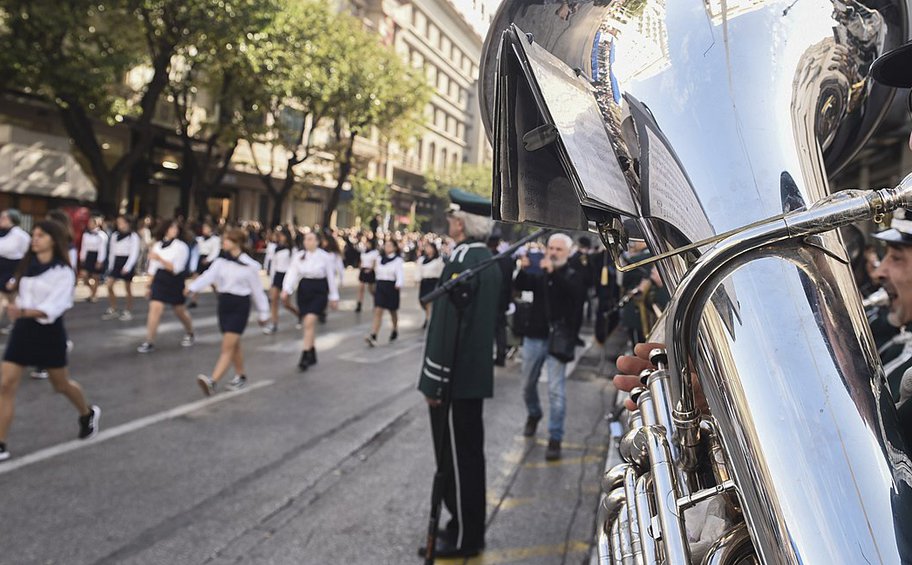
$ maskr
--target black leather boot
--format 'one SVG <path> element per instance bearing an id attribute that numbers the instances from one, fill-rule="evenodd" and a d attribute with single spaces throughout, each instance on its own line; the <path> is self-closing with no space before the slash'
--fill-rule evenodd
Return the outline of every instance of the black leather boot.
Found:
<path id="1" fill-rule="evenodd" d="M 316 365 L 317 363 L 316 351 L 315 348 L 311 348 L 308 353 L 308 358 L 310 366 L 311 365 Z"/>
<path id="2" fill-rule="evenodd" d="M 310 364 L 309 355 L 309 351 L 306 350 L 301 352 L 301 356 L 298 365 L 299 371 L 306 371 Z"/>

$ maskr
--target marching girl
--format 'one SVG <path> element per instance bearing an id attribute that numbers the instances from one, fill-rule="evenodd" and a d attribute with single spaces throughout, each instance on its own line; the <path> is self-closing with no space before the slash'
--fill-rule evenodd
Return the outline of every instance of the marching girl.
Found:
<path id="1" fill-rule="evenodd" d="M 93 217 L 88 220 L 87 228 L 82 237 L 79 258 L 83 273 L 84 282 L 90 291 L 89 302 L 95 302 L 98 288 L 100 275 L 103 274 L 108 252 L 108 235 L 100 229 L 98 219 Z"/>
<path id="2" fill-rule="evenodd" d="M 335 273 L 335 261 L 332 255 L 320 248 L 319 236 L 315 231 L 304 235 L 304 249 L 293 258 L 284 280 L 281 297 L 285 301 L 296 289 L 298 308 L 303 320 L 302 352 L 298 366 L 301 371 L 307 370 L 308 366 L 317 364 L 315 346 L 316 322 L 320 313 L 326 310 L 328 304 L 334 310 L 339 304 L 338 283 Z"/>
<path id="3" fill-rule="evenodd" d="M 272 334 L 277 331 L 280 302 L 280 297 L 285 277 L 295 253 L 294 243 L 290 239 L 288 230 L 278 228 L 275 233 L 275 243 L 268 260 L 268 272 L 271 283 L 269 291 L 270 311 L 270 323 L 262 331 L 267 334 Z M 285 308 L 295 315 L 295 319 L 300 319 L 301 315 L 297 308 L 291 304 L 289 300 L 282 301 Z"/>
<path id="4" fill-rule="evenodd" d="M 197 274 L 202 274 L 219 257 L 222 247 L 220 238 L 214 231 L 212 225 L 208 223 L 203 223 L 201 230 L 201 235 L 196 237 L 197 247 L 199 254 L 199 260 L 195 270 Z"/>
<path id="5" fill-rule="evenodd" d="M 219 327 L 223 335 L 220 354 L 210 377 L 203 374 L 198 375 L 197 382 L 206 396 L 214 394 L 217 384 L 233 363 L 236 374 L 228 386 L 232 390 L 243 388 L 247 382 L 241 345 L 241 337 L 248 322 L 252 300 L 259 314 L 259 322 L 262 326 L 270 318 L 269 303 L 259 278 L 260 264 L 243 251 L 247 238 L 246 233 L 238 228 L 227 231 L 221 243 L 223 252 L 204 273 L 188 286 L 186 293 L 193 296 L 212 284 L 218 289 L 218 304 L 217 308 Z"/>
<path id="6" fill-rule="evenodd" d="M 9 459 L 6 441 L 14 410 L 14 397 L 25 368 L 32 365 L 47 367 L 54 390 L 63 395 L 75 406 L 79 415 L 79 439 L 86 439 L 96 435 L 101 412 L 98 407 L 89 405 L 79 384 L 69 378 L 67 367 L 67 336 L 62 317 L 73 304 L 73 287 L 75 283 L 75 274 L 69 263 L 65 231 L 57 222 L 45 220 L 37 223 L 32 231 L 31 248 L 14 273 L 14 284 L 19 288 L 16 303 L 8 308 L 9 317 L 15 321 L 0 368 L 0 460 Z"/>
<path id="7" fill-rule="evenodd" d="M 116 230 L 109 239 L 107 292 L 108 293 L 109 307 L 102 316 L 102 320 L 109 320 L 118 319 L 122 321 L 129 321 L 133 319 L 132 312 L 133 298 L 131 285 L 141 248 L 141 241 L 139 235 L 134 231 L 133 220 L 131 216 L 122 214 L 117 217 L 115 222 Z M 114 285 L 117 280 L 122 281 L 125 289 L 126 297 L 126 308 L 118 315 L 117 308 L 117 300 L 114 290 Z"/>
<path id="8" fill-rule="evenodd" d="M 182 227 L 178 221 L 173 220 L 163 224 L 158 233 L 158 240 L 149 252 L 149 271 L 153 278 L 148 290 L 149 308 L 147 319 L 147 339 L 136 349 L 140 353 L 149 353 L 155 350 L 154 345 L 161 317 L 166 304 L 170 306 L 186 330 L 180 346 L 189 347 L 194 344 L 192 321 L 185 305 L 184 287 L 190 252 L 189 246 L 181 239 Z"/>
<path id="9" fill-rule="evenodd" d="M 26 231 L 19 227 L 21 220 L 21 215 L 17 209 L 8 209 L 0 214 L 0 318 L 2 318 L 7 306 L 12 299 L 12 292 L 7 285 L 12 278 L 19 263 L 28 251 L 30 243 L 30 236 Z M 9 326 L 4 328 L 2 333 L 8 333 L 12 327 L 12 322 Z"/>
<path id="10" fill-rule="evenodd" d="M 377 335 L 381 326 L 383 313 L 384 310 L 389 311 L 392 323 L 392 330 L 388 341 L 393 342 L 398 338 L 398 311 L 400 303 L 400 292 L 404 282 L 404 262 L 400 254 L 399 244 L 394 239 L 388 239 L 384 245 L 384 253 L 375 269 L 376 275 L 376 283 L 374 297 L 374 307 L 372 333 L 365 339 L 371 347 L 377 346 Z"/>
<path id="11" fill-rule="evenodd" d="M 430 241 L 425 241 L 423 248 L 423 252 L 418 262 L 419 280 L 419 298 L 429 293 L 437 287 L 444 268 L 444 262 L 436 245 Z M 431 303 L 422 305 L 425 313 L 425 318 L 421 329 L 427 328 L 431 311 Z"/>
<path id="12" fill-rule="evenodd" d="M 374 284 L 376 280 L 374 269 L 379 258 L 380 254 L 377 248 L 377 243 L 375 237 L 368 237 L 365 244 L 366 246 L 360 255 L 359 274 L 359 285 L 357 305 L 354 312 L 361 312 L 363 299 L 365 291 L 367 287 L 372 295 L 375 291 Z"/>
<path id="13" fill-rule="evenodd" d="M 221 243 L 220 238 L 214 231 L 212 225 L 207 222 L 202 224 L 201 230 L 201 235 L 192 240 L 195 244 L 190 251 L 191 257 L 188 271 L 197 275 L 202 274 L 211 265 L 214 260 L 218 258 L 221 250 Z M 190 299 L 187 308 L 196 308 L 197 304 L 195 299 Z"/>
<path id="14" fill-rule="evenodd" d="M 324 231 L 320 246 L 323 250 L 330 254 L 334 264 L 335 279 L 339 288 L 341 288 L 344 278 L 344 273 L 345 269 L 343 255 L 337 239 L 328 227 Z M 318 317 L 320 323 L 326 323 L 326 311 L 324 310 Z"/>

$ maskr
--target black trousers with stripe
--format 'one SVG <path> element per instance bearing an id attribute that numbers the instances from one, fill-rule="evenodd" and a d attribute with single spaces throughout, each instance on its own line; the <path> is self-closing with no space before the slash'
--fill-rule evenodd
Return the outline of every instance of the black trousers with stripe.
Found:
<path id="1" fill-rule="evenodd" d="M 446 470 L 446 481 L 444 485 L 444 504 L 452 517 L 445 528 L 448 540 L 458 547 L 472 549 L 483 547 L 486 515 L 486 471 L 484 453 L 483 399 L 467 399 L 452 401 L 450 421 L 450 434 L 443 438 L 442 460 L 436 462 Z M 438 451 L 438 425 L 441 408 L 430 407 L 430 417 L 436 455 Z"/>

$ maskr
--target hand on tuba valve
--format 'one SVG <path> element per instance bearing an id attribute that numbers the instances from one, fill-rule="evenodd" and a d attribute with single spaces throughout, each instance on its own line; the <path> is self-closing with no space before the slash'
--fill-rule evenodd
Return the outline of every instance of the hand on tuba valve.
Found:
<path id="1" fill-rule="evenodd" d="M 644 371 L 653 371 L 657 368 L 650 361 L 650 353 L 656 349 L 665 349 L 665 344 L 652 342 L 637 343 L 634 347 L 634 355 L 622 355 L 617 358 L 616 365 L 619 372 L 613 378 L 613 384 L 618 390 L 629 393 L 638 387 L 645 386 L 642 375 Z M 700 411 L 705 414 L 709 411 L 705 398 L 702 393 L 697 375 L 692 373 L 691 378 L 693 384 L 696 404 Z M 629 411 L 637 410 L 637 406 L 632 398 L 626 398 L 625 406 Z"/>

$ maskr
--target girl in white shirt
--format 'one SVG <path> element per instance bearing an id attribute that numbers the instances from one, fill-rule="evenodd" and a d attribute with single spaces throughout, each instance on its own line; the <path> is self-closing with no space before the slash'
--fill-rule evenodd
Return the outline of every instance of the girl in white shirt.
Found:
<path id="1" fill-rule="evenodd" d="M 437 287 L 444 268 L 444 262 L 439 253 L 437 246 L 432 241 L 428 241 L 424 243 L 422 254 L 418 261 L 419 283 L 419 298 L 431 292 Z M 431 303 L 421 305 L 425 312 L 425 318 L 422 329 L 427 327 L 431 311 Z"/>
<path id="2" fill-rule="evenodd" d="M 36 224 L 32 231 L 31 248 L 15 271 L 13 284 L 19 287 L 15 305 L 9 306 L 8 313 L 15 323 L 5 350 L 0 378 L 0 461 L 10 458 L 6 441 L 14 410 L 14 396 L 25 368 L 33 365 L 46 367 L 54 390 L 64 395 L 76 408 L 79 414 L 79 439 L 86 439 L 97 434 L 100 409 L 87 403 L 80 385 L 69 378 L 67 367 L 67 336 L 62 316 L 73 304 L 74 269 L 70 266 L 66 247 L 68 239 L 63 228 L 57 222 L 45 220 Z"/>
<path id="3" fill-rule="evenodd" d="M 214 231 L 210 224 L 204 223 L 201 229 L 201 235 L 196 238 L 197 245 L 199 256 L 198 264 L 196 265 L 195 272 L 201 274 L 218 258 L 222 247 L 220 238 Z"/>
<path id="4" fill-rule="evenodd" d="M 185 334 L 181 341 L 181 346 L 190 348 L 194 343 L 192 320 L 186 307 L 184 288 L 190 252 L 189 246 L 181 239 L 183 232 L 182 226 L 176 219 L 162 224 L 157 241 L 149 252 L 149 273 L 153 277 L 146 294 L 150 298 L 147 322 L 147 339 L 136 349 L 140 353 L 149 353 L 154 351 L 158 327 L 166 304 L 170 305 L 185 329 Z"/>
<path id="5" fill-rule="evenodd" d="M 133 299 L 131 284 L 141 249 L 140 237 L 134 230 L 132 217 L 121 213 L 116 219 L 116 229 L 109 238 L 107 294 L 108 292 L 109 307 L 102 316 L 102 320 L 109 320 L 118 319 L 122 321 L 128 321 L 133 319 L 132 313 Z M 114 285 L 117 280 L 123 281 L 126 297 L 126 308 L 118 315 L 117 308 L 117 300 L 114 290 Z"/>
<path id="6" fill-rule="evenodd" d="M 241 345 L 241 336 L 247 327 L 252 301 L 259 314 L 259 322 L 262 326 L 270 318 L 269 303 L 259 278 L 260 264 L 243 251 L 248 236 L 242 229 L 230 229 L 222 240 L 222 253 L 205 272 L 188 286 L 186 293 L 193 296 L 212 284 L 218 289 L 218 320 L 222 338 L 221 351 L 210 377 L 203 374 L 198 375 L 197 382 L 206 396 L 213 394 L 219 381 L 233 363 L 236 374 L 228 386 L 232 390 L 243 388 L 247 382 Z"/>
<path id="7" fill-rule="evenodd" d="M 313 231 L 304 236 L 304 249 L 293 258 L 284 280 L 281 297 L 284 302 L 296 289 L 298 309 L 303 318 L 303 329 L 302 352 L 298 366 L 301 371 L 307 370 L 308 366 L 317 364 L 315 348 L 316 321 L 320 313 L 326 310 L 328 304 L 333 309 L 337 309 L 339 296 L 333 256 L 320 248 L 319 235 Z"/>
<path id="8" fill-rule="evenodd" d="M 398 242 L 389 238 L 384 245 L 384 253 L 375 268 L 376 278 L 372 332 L 366 339 L 367 343 L 372 347 L 377 346 L 377 335 L 380 329 L 384 310 L 389 311 L 392 322 L 392 330 L 389 339 L 391 343 L 398 338 L 398 311 L 400 304 L 400 292 L 404 282 L 404 262 L 401 256 Z"/>
<path id="9" fill-rule="evenodd" d="M 84 281 L 90 292 L 89 302 L 95 302 L 100 275 L 104 273 L 104 268 L 107 259 L 108 245 L 108 235 L 100 229 L 98 219 L 93 217 L 88 220 L 87 228 L 82 237 L 79 258 L 83 273 Z"/>
<path id="10" fill-rule="evenodd" d="M 376 280 L 374 269 L 376 264 L 379 260 L 380 254 L 376 247 L 377 247 L 376 239 L 372 236 L 367 238 L 360 256 L 359 273 L 359 285 L 357 305 L 355 312 L 361 312 L 363 299 L 365 292 L 365 288 L 369 289 L 371 296 L 375 291 L 374 284 Z"/>
<path id="11" fill-rule="evenodd" d="M 271 283 L 269 291 L 271 318 L 271 323 L 264 327 L 264 334 L 274 334 L 278 328 L 280 297 L 284 280 L 296 250 L 287 230 L 279 228 L 275 233 L 275 242 L 268 259 L 268 272 Z M 286 299 L 283 304 L 298 320 L 301 316 L 299 310 Z"/>

